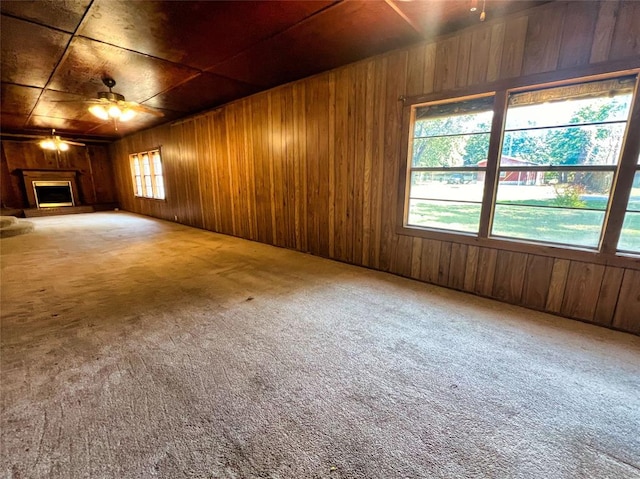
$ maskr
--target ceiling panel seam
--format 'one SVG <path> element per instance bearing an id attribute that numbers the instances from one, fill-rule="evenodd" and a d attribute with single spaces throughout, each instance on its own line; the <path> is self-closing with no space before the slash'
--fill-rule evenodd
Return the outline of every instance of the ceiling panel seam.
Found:
<path id="1" fill-rule="evenodd" d="M 63 54 L 59 58 L 48 79 L 41 91 L 34 105 L 26 119 L 25 126 L 26 127 L 31 119 L 34 111 L 40 102 L 42 96 L 47 88 L 62 62 L 69 54 L 69 48 L 74 38 L 76 33 L 85 20 L 95 0 L 90 0 L 90 2 L 77 25 L 75 29 L 71 34 L 71 36 L 65 47 Z"/>
<path id="2" fill-rule="evenodd" d="M 344 0 L 340 0 L 325 7 L 295 23 L 271 35 L 267 36 L 236 53 L 228 57 L 221 60 L 205 69 L 206 72 L 210 72 L 221 65 L 242 55 L 246 52 L 283 34 L 288 31 L 301 25 L 303 25 L 332 9 L 344 3 Z"/>
<path id="3" fill-rule="evenodd" d="M 416 31 L 423 39 L 423 34 L 422 29 L 413 22 L 401 9 L 395 2 L 394 0 L 385 0 L 385 3 L 391 7 L 397 15 Z"/>
<path id="4" fill-rule="evenodd" d="M 13 14 L 2 12 L 1 15 L 10 18 L 36 25 L 53 30 L 59 32 L 67 34 L 73 35 L 74 31 L 65 30 L 54 26 L 45 24 L 34 20 L 18 16 Z"/>

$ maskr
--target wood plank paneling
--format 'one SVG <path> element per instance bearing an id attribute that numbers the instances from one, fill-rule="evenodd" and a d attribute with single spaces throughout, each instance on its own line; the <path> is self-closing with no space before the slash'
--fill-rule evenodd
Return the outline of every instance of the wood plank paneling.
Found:
<path id="1" fill-rule="evenodd" d="M 90 172 L 95 192 L 95 200 L 97 204 L 112 203 L 117 202 L 116 189 L 114 179 L 114 174 L 113 167 L 107 147 L 101 146 L 87 145 L 87 152 L 90 163 Z"/>
<path id="2" fill-rule="evenodd" d="M 351 78 L 350 80 L 351 69 L 344 68 L 337 71 L 336 75 L 335 126 L 335 142 L 334 151 L 335 155 L 334 164 L 334 194 L 335 198 L 334 202 L 335 226 L 334 253 L 336 258 L 343 261 L 348 261 L 348 250 L 346 226 L 348 219 L 348 164 L 347 141 L 349 137 L 348 126 L 348 121 L 350 109 L 349 105 Z"/>
<path id="3" fill-rule="evenodd" d="M 610 325 L 614 314 L 618 299 L 621 284 L 625 269 L 613 267 L 606 267 L 605 270 L 598 298 L 595 314 L 593 320 L 599 324 Z"/>
<path id="4" fill-rule="evenodd" d="M 448 285 L 450 270 L 452 243 L 450 242 L 442 242 L 440 247 L 440 251 L 439 264 L 438 269 L 437 284 L 444 286 Z"/>
<path id="5" fill-rule="evenodd" d="M 563 298 L 565 293 L 568 271 L 569 271 L 570 261 L 562 259 L 555 259 L 554 261 L 547 298 L 546 307 L 545 309 L 550 312 L 559 313 L 561 309 Z"/>
<path id="6" fill-rule="evenodd" d="M 408 55 L 408 65 L 406 87 L 406 92 L 407 96 L 418 95 L 424 93 L 424 83 L 425 71 L 427 71 L 425 64 L 426 55 L 425 50 L 425 45 L 420 45 L 409 50 Z M 433 75 L 433 67 L 428 70 Z"/>
<path id="7" fill-rule="evenodd" d="M 526 267 L 526 273 L 523 287 L 522 300 L 522 304 L 528 307 L 539 309 L 544 309 L 546 305 L 548 292 L 553 268 L 554 258 L 535 255 L 529 255 Z"/>
<path id="8" fill-rule="evenodd" d="M 411 277 L 416 279 L 420 279 L 421 270 L 422 252 L 422 238 L 414 237 L 412 242 L 411 263 Z"/>
<path id="9" fill-rule="evenodd" d="M 526 75 L 554 70 L 557 68 L 563 30 L 562 29 L 566 8 L 566 4 L 562 2 L 541 10 L 531 15 L 529 19 L 525 44 L 523 69 L 522 73 Z M 572 54 L 569 51 L 567 55 Z"/>
<path id="10" fill-rule="evenodd" d="M 435 240 L 423 240 L 421 262 L 421 269 L 420 278 L 424 281 L 431 283 L 437 283 L 438 279 L 440 264 L 440 251 L 442 242 Z"/>
<path id="11" fill-rule="evenodd" d="M 465 275 L 467 260 L 468 244 L 452 243 L 451 248 L 451 254 L 449 268 L 448 286 L 452 288 L 461 290 L 464 289 Z"/>
<path id="12" fill-rule="evenodd" d="M 457 57 L 456 76 L 455 87 L 465 87 L 468 83 L 468 75 L 470 64 L 472 41 L 472 32 L 468 32 L 460 36 L 460 39 Z"/>
<path id="13" fill-rule="evenodd" d="M 615 0 L 599 2 L 599 6 L 598 15 L 595 27 L 593 42 L 585 42 L 591 45 L 590 63 L 595 63 L 605 61 L 609 58 L 609 54 L 619 7 L 619 2 Z"/>
<path id="14" fill-rule="evenodd" d="M 507 78 L 516 77 L 521 74 L 524 54 L 525 42 L 527 35 L 529 17 L 523 16 L 505 24 L 504 37 L 504 41 L 502 45 L 502 52 L 500 66 L 500 78 Z"/>
<path id="15" fill-rule="evenodd" d="M 460 36 L 455 36 L 437 43 L 436 50 L 436 62 L 434 82 L 434 91 L 451 90 L 456 86 L 456 82 L 458 61 L 458 53 L 460 41 Z"/>
<path id="16" fill-rule="evenodd" d="M 26 206 L 26 199 L 21 191 L 20 178 L 10 172 L 5 154 L 4 142 L 2 142 L 1 152 L 0 173 L 0 200 L 3 207 L 14 208 L 22 208 Z"/>
<path id="17" fill-rule="evenodd" d="M 388 57 L 385 82 L 385 116 L 384 120 L 385 132 L 384 153 L 382 175 L 381 240 L 379 262 L 379 268 L 387 272 L 390 268 L 390 263 L 396 249 L 397 237 L 395 230 L 397 221 L 395 217 L 396 205 L 396 192 L 398 181 L 398 150 L 401 139 L 400 135 L 402 114 L 402 102 L 398 100 L 405 90 L 407 56 L 407 52 L 397 52 Z"/>
<path id="18" fill-rule="evenodd" d="M 567 14 L 562 33 L 562 39 L 560 47 L 559 62 L 559 68 L 569 68 L 588 64 L 591 56 L 591 43 L 589 40 L 592 38 L 598 15 L 599 3 L 593 2 L 569 2 L 568 7 Z"/>
<path id="19" fill-rule="evenodd" d="M 575 261 L 572 261 L 567 276 L 567 283 L 562 303 L 561 313 L 566 316 L 591 321 L 594 317 L 598 296 L 601 286 L 604 273 L 604 266 Z"/>
<path id="20" fill-rule="evenodd" d="M 409 236 L 399 235 L 397 241 L 398 241 L 397 246 L 395 249 L 395 254 L 391 264 L 390 269 L 394 273 L 409 277 L 411 276 L 412 264 L 413 238 Z"/>
<path id="21" fill-rule="evenodd" d="M 505 251 L 499 251 L 497 257 L 495 274 L 493 292 L 492 296 L 511 303 L 519 304 L 521 300 L 527 263 L 527 254 Z"/>
<path id="22" fill-rule="evenodd" d="M 372 187 L 373 149 L 372 144 L 374 137 L 374 132 L 373 128 L 374 122 L 375 74 L 375 62 L 367 62 L 366 79 L 365 114 L 364 115 L 365 120 L 364 127 L 365 132 L 364 147 L 364 168 L 362 174 L 362 191 L 363 195 L 362 216 L 363 220 L 362 229 L 362 255 L 361 264 L 365 266 L 370 266 L 371 249 L 372 199 Z"/>
<path id="23" fill-rule="evenodd" d="M 437 43 L 428 43 L 425 47 L 424 74 L 423 88 L 421 93 L 430 93 L 434 91 L 435 84 L 436 60 L 436 56 L 437 52 L 436 49 Z"/>
<path id="24" fill-rule="evenodd" d="M 466 291 L 475 291 L 475 285 L 476 281 L 478 264 L 479 256 L 479 247 L 475 246 L 469 246 L 467 253 L 467 258 L 465 268 L 464 284 L 462 289 Z"/>
<path id="25" fill-rule="evenodd" d="M 380 265 L 381 231 L 383 192 L 384 151 L 386 134 L 385 121 L 385 111 L 386 78 L 385 74 L 387 63 L 387 58 L 376 60 L 375 69 L 375 78 L 374 101 L 375 106 L 373 115 L 372 150 L 371 189 L 371 226 L 372 230 L 370 248 L 370 266 L 378 269 Z"/>
<path id="26" fill-rule="evenodd" d="M 365 153 L 366 146 L 365 143 L 366 134 L 365 129 L 365 113 L 367 108 L 366 101 L 366 63 L 361 62 L 356 68 L 356 100 L 354 116 L 355 121 L 354 144 L 354 151 L 352 162 L 354 166 L 353 171 L 353 249 L 349 261 L 361 264 L 363 252 L 363 217 L 364 195 Z"/>
<path id="27" fill-rule="evenodd" d="M 613 327 L 640 334 L 640 271 L 634 270 L 626 269 L 623 278 L 613 322 Z"/>
<path id="28" fill-rule="evenodd" d="M 554 257 L 398 235 L 397 198 L 398 177 L 402 163 L 402 97 L 449 90 L 529 74 L 612 60 L 637 54 L 636 30 L 640 14 L 634 2 L 556 2 L 498 21 L 473 26 L 466 30 L 347 66 L 259 94 L 171 126 L 163 126 L 121 139 L 112 148 L 118 194 L 124 209 L 182 222 L 390 272 L 517 304 L 631 330 L 638 328 L 633 290 L 638 276 L 619 267 L 606 267 Z M 161 145 L 166 166 L 167 200 L 162 202 L 133 198 L 127 154 Z"/>
<path id="29" fill-rule="evenodd" d="M 637 27 L 640 22 L 640 2 L 633 0 L 626 0 L 621 2 L 617 17 L 616 23 L 609 54 L 609 59 L 617 59 L 635 57 L 640 57 L 640 28 Z"/>
<path id="30" fill-rule="evenodd" d="M 471 85 L 483 83 L 487 80 L 487 73 L 489 64 L 492 30 L 491 28 L 483 28 L 474 30 L 471 36 L 470 53 L 468 73 L 467 84 Z"/>
<path id="31" fill-rule="evenodd" d="M 482 248 L 480 251 L 478 260 L 477 273 L 474 292 L 484 296 L 491 296 L 493 293 L 493 287 L 495 275 L 497 256 L 498 251 L 496 249 L 486 248 Z"/>
<path id="32" fill-rule="evenodd" d="M 505 25 L 504 21 L 491 26 L 491 36 L 487 69 L 487 81 L 491 82 L 497 80 L 500 76 L 502 58 L 506 25 Z"/>

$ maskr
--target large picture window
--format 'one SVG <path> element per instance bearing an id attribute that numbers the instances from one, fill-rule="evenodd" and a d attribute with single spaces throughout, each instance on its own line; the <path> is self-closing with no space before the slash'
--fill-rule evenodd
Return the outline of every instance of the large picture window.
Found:
<path id="1" fill-rule="evenodd" d="M 135 196 L 148 198 L 161 199 L 165 199 L 165 193 L 162 162 L 159 149 L 151 151 L 138 153 L 130 155 L 130 159 L 134 191 Z"/>
<path id="2" fill-rule="evenodd" d="M 600 251 L 607 238 L 618 238 L 617 251 L 640 254 L 640 158 L 628 156 L 635 146 L 625 152 L 625 139 L 634 132 L 629 131 L 637 87 L 637 74 L 550 86 L 497 91 L 482 95 L 408 105 L 409 130 L 403 225 L 405 229 L 440 235 L 462 234 L 492 241 L 530 243 Z M 632 169 L 635 174 L 630 192 L 629 181 L 617 181 L 623 156 L 625 178 Z M 614 195 L 625 197 L 629 193 L 626 211 L 619 200 L 613 201 Z M 610 253 L 616 253 L 614 244 L 605 248 Z M 621 196 L 615 189 L 625 189 Z M 629 160 L 637 163 L 634 170 Z"/>
<path id="3" fill-rule="evenodd" d="M 499 167 L 500 174 L 493 220 L 492 235 L 506 237 L 595 248 L 599 246 L 613 180 L 619 158 L 630 109 L 635 78 L 624 78 L 511 94 L 509 99 Z"/>
<path id="4" fill-rule="evenodd" d="M 493 96 L 456 102 L 421 106 L 415 109 L 412 130 L 408 224 L 440 229 L 471 233 L 478 233 L 490 132 L 493 113 Z"/>

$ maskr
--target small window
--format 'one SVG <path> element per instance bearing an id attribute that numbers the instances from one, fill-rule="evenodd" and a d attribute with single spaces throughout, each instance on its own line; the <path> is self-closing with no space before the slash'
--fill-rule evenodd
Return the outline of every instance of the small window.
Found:
<path id="1" fill-rule="evenodd" d="M 165 199 L 165 193 L 161 158 L 159 149 L 151 151 L 138 153 L 130 155 L 130 159 L 135 196 L 148 198 Z"/>
<path id="2" fill-rule="evenodd" d="M 624 220 L 618 245 L 618 250 L 637 253 L 640 253 L 640 154 L 636 166 L 636 170 L 629 198 Z"/>
<path id="3" fill-rule="evenodd" d="M 417 105 L 413 107 L 408 166 L 409 183 L 407 225 L 467 233 L 478 233 L 479 227 L 490 134 L 493 115 L 493 96 L 446 103 Z"/>
<path id="4" fill-rule="evenodd" d="M 501 237 L 585 247 L 595 249 L 599 247 L 632 100 L 636 77 L 628 77 L 510 94 L 499 164 L 499 176 L 491 234 Z M 630 202 L 629 233 L 622 242 L 625 246 L 631 239 L 634 223 L 637 231 L 636 204 Z"/>

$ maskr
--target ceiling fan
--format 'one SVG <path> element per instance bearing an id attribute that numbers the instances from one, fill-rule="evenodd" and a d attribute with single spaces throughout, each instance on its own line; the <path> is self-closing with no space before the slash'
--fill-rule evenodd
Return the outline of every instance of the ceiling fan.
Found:
<path id="1" fill-rule="evenodd" d="M 123 95 L 112 91 L 112 88 L 116 85 L 116 81 L 110 77 L 106 76 L 101 79 L 103 83 L 110 91 L 100 91 L 95 99 L 86 100 L 85 103 L 90 103 L 89 111 L 95 116 L 103 120 L 126 121 L 130 120 L 138 113 L 145 113 L 160 117 L 165 115 L 158 110 L 132 101 L 127 101 Z"/>
<path id="2" fill-rule="evenodd" d="M 47 137 L 37 140 L 33 140 L 33 142 L 37 142 L 41 148 L 49 150 L 58 151 L 69 151 L 69 145 L 80 146 L 87 146 L 83 143 L 77 142 L 69 140 L 63 140 L 59 135 L 55 135 L 55 129 L 52 129 L 51 136 Z"/>

